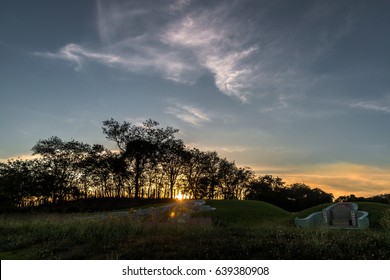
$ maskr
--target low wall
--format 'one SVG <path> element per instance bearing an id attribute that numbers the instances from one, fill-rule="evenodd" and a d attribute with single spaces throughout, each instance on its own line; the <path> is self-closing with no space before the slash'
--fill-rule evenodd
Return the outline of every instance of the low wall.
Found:
<path id="1" fill-rule="evenodd" d="M 305 228 L 308 227 L 314 227 L 323 225 L 323 219 L 322 212 L 316 212 L 311 214 L 305 218 L 295 218 L 295 224 L 296 226 Z"/>
<path id="2" fill-rule="evenodd" d="M 364 211 L 358 211 L 357 220 L 357 225 L 359 229 L 369 228 L 369 221 L 368 216 L 369 216 L 368 212 Z"/>
<path id="3" fill-rule="evenodd" d="M 330 228 L 334 228 L 363 229 L 368 228 L 369 225 L 368 212 L 362 211 L 357 211 L 357 222 L 356 226 L 349 226 L 345 227 L 345 226 L 340 227 L 336 226 L 332 226 L 328 224 L 324 225 L 324 216 L 323 212 L 316 212 L 311 214 L 305 218 L 295 218 L 295 225 L 303 228 L 321 226 L 326 226 Z"/>

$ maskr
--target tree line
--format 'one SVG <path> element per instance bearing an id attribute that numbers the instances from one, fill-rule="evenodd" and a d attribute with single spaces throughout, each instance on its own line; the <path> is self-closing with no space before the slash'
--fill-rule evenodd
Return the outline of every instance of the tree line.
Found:
<path id="1" fill-rule="evenodd" d="M 353 194 L 349 194 L 351 195 L 340 196 L 334 201 L 337 202 L 373 202 L 377 203 L 390 204 L 390 194 L 381 194 L 368 197 L 359 197 Z"/>
<path id="2" fill-rule="evenodd" d="M 56 136 L 40 140 L 32 147 L 33 155 L 39 155 L 36 159 L 25 160 L 17 159 L 0 164 L 0 202 L 3 207 L 21 207 L 62 202 L 76 199 L 93 197 L 134 198 L 185 198 L 198 199 L 202 198 L 213 199 L 256 199 L 269 202 L 291 211 L 299 210 L 312 206 L 333 201 L 333 195 L 316 188 L 312 189 L 307 185 L 300 183 L 286 185 L 281 178 L 269 175 L 257 176 L 248 168 L 237 167 L 235 162 L 222 158 L 214 151 L 202 151 L 198 149 L 186 147 L 181 139 L 176 138 L 176 133 L 180 130 L 170 127 L 161 127 L 157 121 L 148 120 L 138 126 L 126 121 L 120 123 L 112 118 L 103 122 L 102 130 L 107 139 L 115 143 L 119 152 L 112 151 L 99 144 L 90 145 L 76 140 L 65 141 Z"/>
<path id="3" fill-rule="evenodd" d="M 181 139 L 176 138 L 177 129 L 170 127 L 162 128 L 157 121 L 148 120 L 140 125 L 135 125 L 129 122 L 120 123 L 113 119 L 103 121 L 103 132 L 107 139 L 114 142 L 119 151 L 112 151 L 99 144 L 90 145 L 76 140 L 65 141 L 56 136 L 40 140 L 32 147 L 33 155 L 39 155 L 37 159 L 23 160 L 19 159 L 11 160 L 6 163 L 0 163 L 0 198 L 3 205 L 23 206 L 50 203 L 60 203 L 67 200 L 92 197 L 167 198 L 183 197 L 197 199 L 201 198 L 218 199 L 242 199 L 245 195 L 244 191 L 247 183 L 254 174 L 249 169 L 236 167 L 235 163 L 221 157 L 215 152 L 204 152 L 194 148 L 187 148 Z"/>

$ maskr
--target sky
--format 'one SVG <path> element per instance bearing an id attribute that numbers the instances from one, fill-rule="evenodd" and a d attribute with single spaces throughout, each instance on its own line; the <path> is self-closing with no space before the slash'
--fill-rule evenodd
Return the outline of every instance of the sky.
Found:
<path id="1" fill-rule="evenodd" d="M 115 148 L 102 133 L 102 121 L 112 118 L 137 124 L 147 119 L 157 120 L 163 127 L 171 126 L 180 130 L 177 135 L 187 146 L 216 152 L 242 167 L 249 167 L 258 175 L 270 174 L 281 177 L 288 183 L 300 182 L 332 193 L 336 196 L 352 194 L 366 196 L 390 192 L 390 1 L 339 0 L 335 1 L 239 0 L 176 0 L 80 1 L 72 0 L 44 1 L 0 0 L 0 161 L 15 157 L 28 158 L 36 141 L 54 136 L 67 140 L 73 139 L 91 144 L 102 144 L 111 149 Z"/>

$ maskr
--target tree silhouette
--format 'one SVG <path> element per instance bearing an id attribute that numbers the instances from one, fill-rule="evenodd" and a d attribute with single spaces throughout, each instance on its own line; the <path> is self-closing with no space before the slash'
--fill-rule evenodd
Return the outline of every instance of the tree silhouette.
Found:
<path id="1" fill-rule="evenodd" d="M 285 186 L 285 184 L 280 177 L 275 177 L 271 175 L 264 175 L 266 176 L 261 176 L 249 183 L 249 185 L 245 195 L 246 199 L 260 200 L 272 203 L 276 205 L 282 204 L 283 199 L 280 195 L 281 191 Z"/>
<path id="2" fill-rule="evenodd" d="M 137 140 L 132 140 L 127 143 L 126 149 L 123 155 L 124 158 L 129 160 L 132 163 L 133 169 L 135 189 L 134 197 L 137 198 L 139 197 L 140 181 L 141 177 L 143 174 L 148 163 L 152 163 L 157 152 L 157 145 L 142 139 L 135 139 Z"/>
<path id="3" fill-rule="evenodd" d="M 208 198 L 210 199 L 214 199 L 217 190 L 216 189 L 219 183 L 220 178 L 219 169 L 221 160 L 218 155 L 217 152 L 213 151 L 215 152 L 207 152 L 204 154 L 205 160 L 205 170 L 207 182 L 206 180 L 205 184 L 209 187 L 208 192 Z"/>
<path id="4" fill-rule="evenodd" d="M 10 161 L 6 164 L 0 162 L 0 200 L 2 207 L 6 208 L 16 206 L 22 206 L 23 198 L 34 195 L 37 191 L 34 185 L 34 180 L 33 180 L 31 167 L 32 165 L 30 161 L 23 161 L 18 159 L 16 160 Z"/>
<path id="5" fill-rule="evenodd" d="M 183 141 L 179 139 L 169 139 L 160 145 L 161 155 L 160 160 L 162 171 L 167 178 L 169 187 L 170 198 L 174 198 L 175 194 L 174 191 L 176 184 L 178 178 L 183 168 L 183 154 L 185 149 Z"/>
<path id="6" fill-rule="evenodd" d="M 201 193 L 199 188 L 200 184 L 199 184 L 201 179 L 204 175 L 205 167 L 203 153 L 199 149 L 193 148 L 191 149 L 186 149 L 183 154 L 182 159 L 183 157 L 183 171 L 182 169 L 184 179 L 186 184 L 184 190 L 188 194 L 195 199 L 197 199 L 200 197 Z"/>
<path id="7" fill-rule="evenodd" d="M 137 126 L 125 121 L 121 124 L 113 119 L 103 121 L 103 133 L 106 134 L 106 138 L 115 142 L 120 150 L 123 157 L 128 161 L 128 165 L 133 175 L 134 187 L 134 197 L 139 198 L 140 193 L 142 176 L 143 176 L 146 168 L 155 166 L 163 153 L 165 148 L 170 145 L 166 144 L 175 139 L 175 134 L 179 131 L 171 127 L 160 128 L 158 122 L 151 120 L 147 120 L 141 125 Z"/>
<path id="8" fill-rule="evenodd" d="M 325 192 L 318 188 L 313 189 L 303 183 L 294 183 L 288 188 L 286 188 L 288 202 L 289 202 L 287 206 L 288 210 L 297 211 L 301 210 L 325 203 L 329 203 L 333 201 L 333 195 Z"/>
<path id="9" fill-rule="evenodd" d="M 289 186 L 285 185 L 281 178 L 270 175 L 266 175 L 256 179 L 249 183 L 246 195 L 246 199 L 252 199 L 266 201 L 290 211 L 299 211 L 320 204 L 329 203 L 333 201 L 333 195 L 325 192 L 318 188 L 313 189 L 302 183 L 295 183 Z"/>
<path id="10" fill-rule="evenodd" d="M 85 156 L 87 155 L 91 148 L 90 145 L 73 140 L 67 142 L 60 139 L 59 137 L 54 136 L 44 140 L 40 139 L 32 149 L 34 155 L 40 155 L 41 159 L 40 161 L 45 170 L 46 183 L 51 186 L 52 194 L 52 200 L 62 202 L 68 195 L 77 196 L 79 190 L 76 185 L 75 182 L 79 175 L 77 163 Z"/>
<path id="11" fill-rule="evenodd" d="M 318 188 L 313 189 L 303 183 L 285 184 L 281 178 L 268 175 L 255 177 L 253 172 L 248 168 L 237 167 L 235 162 L 222 158 L 214 151 L 202 151 L 196 148 L 187 148 L 181 139 L 174 137 L 179 130 L 171 127 L 161 128 L 158 122 L 149 119 L 138 126 L 126 121 L 120 123 L 112 118 L 103 122 L 103 132 L 108 140 L 115 142 L 120 152 L 111 151 L 100 145 L 89 145 L 75 140 L 65 141 L 55 136 L 37 142 L 32 149 L 34 155 L 39 155 L 39 159 L 29 160 L 15 160 L 0 164 L 0 198 L 1 208 L 32 205 L 51 202 L 55 203 L 78 198 L 100 197 L 159 198 L 174 198 L 180 191 L 191 198 L 228 199 L 252 199 L 266 201 L 291 211 L 296 211 L 316 205 L 333 201 L 333 195 L 325 192 Z M 384 194 L 365 199 L 353 195 L 340 197 L 335 201 L 361 201 L 365 200 L 386 203 L 390 202 L 390 194 Z"/>

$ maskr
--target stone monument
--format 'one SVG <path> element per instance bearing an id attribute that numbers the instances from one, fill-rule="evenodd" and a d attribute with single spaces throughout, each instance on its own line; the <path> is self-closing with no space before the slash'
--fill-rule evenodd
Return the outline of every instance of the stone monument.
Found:
<path id="1" fill-rule="evenodd" d="M 342 202 L 333 204 L 323 209 L 322 212 L 316 212 L 312 214 L 305 218 L 295 218 L 295 225 L 299 227 L 306 227 L 323 226 L 331 228 L 346 229 L 363 229 L 369 226 L 368 212 L 362 211 L 358 211 L 358 206 L 356 203 L 346 202 Z"/>

